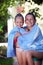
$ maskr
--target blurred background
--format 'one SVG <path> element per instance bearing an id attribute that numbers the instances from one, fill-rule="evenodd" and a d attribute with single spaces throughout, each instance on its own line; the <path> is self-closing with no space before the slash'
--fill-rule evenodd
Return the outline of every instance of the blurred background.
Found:
<path id="1" fill-rule="evenodd" d="M 8 38 L 7 40 L 8 36 L 8 35 L 11 29 L 13 28 L 14 24 L 14 18 L 17 13 L 16 9 L 17 10 L 18 10 L 18 6 L 21 10 L 22 11 L 18 11 L 23 14 L 24 17 L 26 13 L 29 12 L 33 12 L 35 15 L 37 19 L 37 22 L 40 26 L 42 31 L 43 31 L 43 0 L 38 0 L 40 1 L 36 0 L 0 0 L 0 43 L 3 42 L 7 42 Z M 11 25 L 11 26 L 10 27 L 10 25 Z"/>
<path id="2" fill-rule="evenodd" d="M 37 23 L 39 25 L 40 29 L 41 29 L 42 33 L 43 34 L 43 0 L 0 0 L 0 58 L 6 58 L 6 55 L 7 54 L 6 51 L 7 51 L 7 45 L 8 44 L 7 41 L 8 41 L 8 36 L 12 28 L 13 29 L 14 26 L 15 26 L 14 20 L 15 16 L 19 12 L 25 17 L 26 13 L 28 13 L 28 12 L 33 12 L 35 15 L 37 20 Z M 12 58 L 11 59 L 9 59 L 9 62 L 8 61 L 5 63 L 3 60 L 4 63 L 3 63 L 0 61 L 0 65 L 11 65 L 13 61 L 12 61 Z M 11 62 L 11 64 L 5 64 Z M 25 22 L 24 25 L 25 25 Z M 7 59 L 4 59 L 7 60 Z M 12 61 L 12 62 L 11 62 Z"/>

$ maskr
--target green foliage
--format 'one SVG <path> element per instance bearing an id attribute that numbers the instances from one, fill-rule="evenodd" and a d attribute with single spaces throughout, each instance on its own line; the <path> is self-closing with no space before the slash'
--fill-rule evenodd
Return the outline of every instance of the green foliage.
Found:
<path id="1" fill-rule="evenodd" d="M 3 42 L 4 40 L 4 34 L 8 31 L 6 30 L 7 28 L 7 21 L 9 14 L 7 13 L 7 9 L 9 5 L 9 2 L 11 1 L 5 0 L 0 0 L 0 42 Z M 6 27 L 6 29 L 2 29 L 5 28 Z M 6 32 L 5 33 L 5 31 L 6 31 Z"/>
<path id="2" fill-rule="evenodd" d="M 33 1 L 39 5 L 42 4 L 43 0 L 31 0 Z"/>
<path id="3" fill-rule="evenodd" d="M 7 59 L 0 58 L 0 65 L 13 65 L 13 58 L 5 58 Z"/>
<path id="4" fill-rule="evenodd" d="M 0 42 L 5 42 L 5 39 L 4 39 L 5 37 L 4 36 L 7 31 L 7 21 L 10 16 L 8 13 L 8 8 L 11 5 L 11 6 L 18 6 L 18 3 L 19 5 L 22 5 L 25 1 L 27 1 L 27 0 L 0 0 Z M 34 2 L 39 4 L 43 2 L 42 0 L 33 0 Z M 34 9 L 30 11 L 34 11 L 38 17 L 40 17 L 40 14 L 39 13 L 37 13 L 37 11 L 34 10 Z M 30 1 L 30 0 L 29 0 Z M 37 9 L 38 10 L 38 9 Z"/>
<path id="5" fill-rule="evenodd" d="M 7 52 L 6 54 L 7 50 L 6 46 L 0 46 L 0 65 L 13 65 L 13 58 L 7 58 L 6 56 Z"/>
<path id="6" fill-rule="evenodd" d="M 31 9 L 30 8 L 29 12 L 33 12 L 34 13 L 36 17 L 40 18 L 41 14 L 39 13 L 38 12 L 39 8 L 35 7 L 37 8 Z"/>
<path id="7" fill-rule="evenodd" d="M 4 57 L 7 55 L 7 50 L 6 46 L 0 46 L 0 55 Z"/>
<path id="8" fill-rule="evenodd" d="M 20 0 L 0 0 L 0 42 L 5 42 L 5 40 L 4 40 L 4 36 L 7 31 L 7 21 L 10 15 L 8 14 L 8 7 L 11 5 L 13 6 L 16 6 L 17 4 L 21 2 Z M 17 1 L 16 3 L 15 1 Z M 17 3 L 17 2 L 19 2 Z"/>

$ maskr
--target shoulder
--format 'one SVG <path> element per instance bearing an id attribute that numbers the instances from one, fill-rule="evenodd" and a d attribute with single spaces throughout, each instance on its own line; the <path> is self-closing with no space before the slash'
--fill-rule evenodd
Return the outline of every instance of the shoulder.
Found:
<path id="1" fill-rule="evenodd" d="M 27 31 L 29 31 L 27 26 L 26 26 L 23 28 Z"/>
<path id="2" fill-rule="evenodd" d="M 36 29 L 38 34 L 42 35 L 42 33 L 39 25 L 36 25 Z"/>
<path id="3" fill-rule="evenodd" d="M 14 34 L 12 33 L 19 31 L 19 28 L 18 27 L 14 27 L 11 31 L 10 34 Z"/>
<path id="4" fill-rule="evenodd" d="M 28 27 L 26 26 L 23 27 L 24 29 Z"/>
<path id="5" fill-rule="evenodd" d="M 40 28 L 38 24 L 35 24 L 33 28 L 37 30 L 40 30 Z"/>

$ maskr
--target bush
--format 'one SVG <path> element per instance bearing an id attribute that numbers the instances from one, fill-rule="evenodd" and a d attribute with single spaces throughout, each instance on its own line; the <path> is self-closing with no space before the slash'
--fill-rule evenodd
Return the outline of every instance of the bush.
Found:
<path id="1" fill-rule="evenodd" d="M 4 57 L 6 57 L 7 53 L 7 49 L 6 46 L 0 46 L 0 55 Z"/>

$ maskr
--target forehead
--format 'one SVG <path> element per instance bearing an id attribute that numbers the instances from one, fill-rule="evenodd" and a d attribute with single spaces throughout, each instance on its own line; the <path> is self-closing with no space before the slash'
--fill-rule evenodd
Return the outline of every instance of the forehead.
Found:
<path id="1" fill-rule="evenodd" d="M 17 16 L 16 19 L 17 20 L 18 19 L 22 20 L 22 17 L 21 16 Z"/>
<path id="2" fill-rule="evenodd" d="M 24 23 L 24 19 L 23 21 L 22 17 L 18 17 L 20 16 L 16 17 L 16 20 L 15 21 L 19 23 L 21 22 Z"/>
<path id="3" fill-rule="evenodd" d="M 26 18 L 30 19 L 30 18 L 34 19 L 33 15 L 27 15 Z"/>

